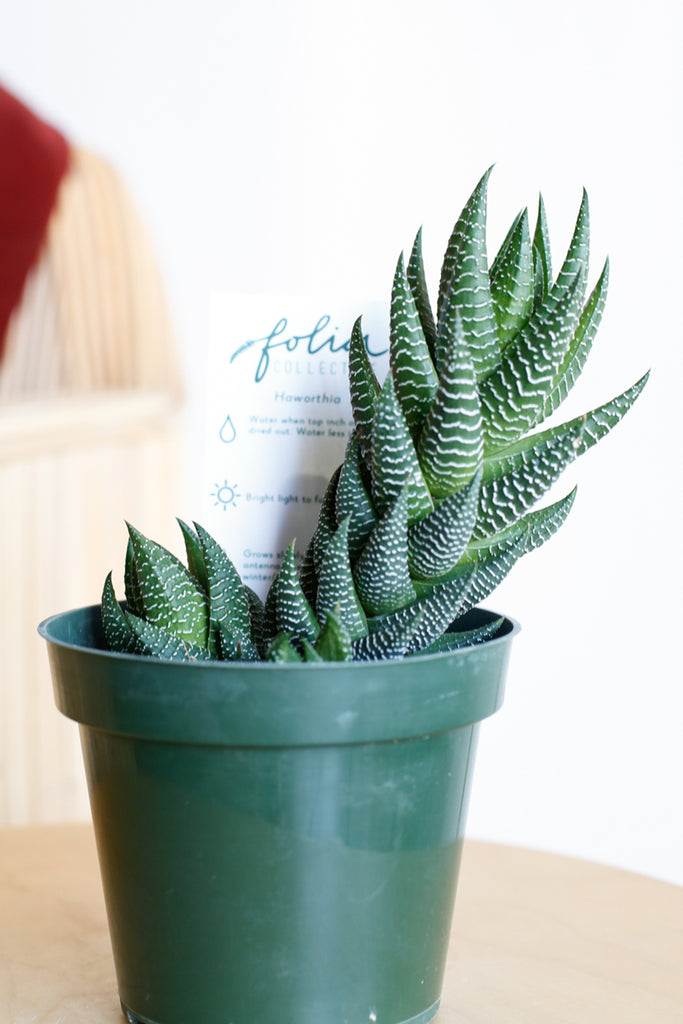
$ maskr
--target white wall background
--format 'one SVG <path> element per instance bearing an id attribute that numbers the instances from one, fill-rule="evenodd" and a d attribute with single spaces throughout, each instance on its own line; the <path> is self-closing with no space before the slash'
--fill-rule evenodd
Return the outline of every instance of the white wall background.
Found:
<path id="1" fill-rule="evenodd" d="M 487 604 L 522 620 L 503 710 L 483 726 L 470 818 L 470 835 L 578 855 L 683 882 L 683 674 L 678 649 L 681 614 L 680 472 L 681 288 L 681 16 L 675 0 L 576 0 L 569 6 L 542 0 L 423 1 L 219 0 L 120 0 L 112 2 L 24 0 L 5 11 L 0 39 L 0 77 L 77 142 L 106 154 L 124 175 L 154 239 L 164 272 L 187 375 L 193 436 L 201 438 L 201 397 L 209 295 L 212 289 L 388 295 L 396 256 L 424 223 L 426 258 L 434 280 L 451 225 L 483 169 L 497 163 L 490 187 L 490 250 L 494 249 L 518 209 L 544 191 L 558 262 L 571 232 L 583 184 L 590 191 L 593 220 L 593 278 L 608 251 L 612 264 L 611 293 L 594 353 L 568 412 L 583 411 L 619 392 L 652 366 L 651 384 L 623 424 L 563 479 L 567 490 L 579 480 L 579 497 L 568 524 L 551 543 L 522 562 Z"/>

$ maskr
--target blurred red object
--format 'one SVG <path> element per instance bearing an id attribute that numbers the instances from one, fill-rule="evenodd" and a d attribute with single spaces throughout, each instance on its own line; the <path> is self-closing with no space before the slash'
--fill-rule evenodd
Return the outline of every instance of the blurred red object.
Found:
<path id="1" fill-rule="evenodd" d="M 38 256 L 60 183 L 69 163 L 69 147 L 65 138 L 54 128 L 40 119 L 13 95 L 0 86 L 0 358 L 3 352 L 8 323 L 13 310 L 20 300 L 26 278 Z"/>

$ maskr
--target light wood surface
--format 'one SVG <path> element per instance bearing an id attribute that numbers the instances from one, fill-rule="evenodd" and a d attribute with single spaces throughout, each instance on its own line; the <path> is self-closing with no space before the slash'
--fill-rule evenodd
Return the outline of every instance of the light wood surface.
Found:
<path id="1" fill-rule="evenodd" d="M 465 849 L 439 1024 L 681 1024 L 683 1017 L 683 888 L 633 874 L 565 857 L 469 841 Z M 93 841 L 89 825 L 0 830 L 0 1024 L 122 1024 Z"/>

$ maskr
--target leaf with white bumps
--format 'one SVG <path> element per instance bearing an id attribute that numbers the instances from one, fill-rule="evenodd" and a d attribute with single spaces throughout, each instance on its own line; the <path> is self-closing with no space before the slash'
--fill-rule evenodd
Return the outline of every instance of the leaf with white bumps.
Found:
<path id="1" fill-rule="evenodd" d="M 486 461 L 472 539 L 480 539 L 502 532 L 519 519 L 543 497 L 567 467 L 576 459 L 585 422 L 581 418 L 568 426 L 528 437 Z"/>
<path id="2" fill-rule="evenodd" d="M 555 384 L 556 376 L 570 347 L 578 323 L 581 310 L 581 284 L 578 278 L 564 292 L 559 301 L 550 300 L 534 314 L 522 331 L 503 353 L 501 364 L 479 388 L 483 425 L 485 451 L 487 455 L 515 442 L 542 419 L 545 403 Z"/>
<path id="3" fill-rule="evenodd" d="M 481 464 L 483 453 L 483 426 L 473 361 L 465 340 L 462 320 L 456 314 L 450 349 L 446 355 L 438 389 L 418 441 L 417 448 L 418 461 L 431 495 L 435 498 L 444 498 L 469 482 Z"/>
<path id="4" fill-rule="evenodd" d="M 493 304 L 501 351 L 515 338 L 529 318 L 533 310 L 534 292 L 533 255 L 527 213 L 525 209 L 515 221 L 491 269 L 490 278 Z"/>
<path id="5" fill-rule="evenodd" d="M 298 578 L 294 556 L 294 541 L 286 550 L 279 572 L 271 586 L 274 597 L 275 632 L 286 634 L 295 644 L 300 643 L 305 639 L 312 644 L 317 638 L 320 628 L 312 609 L 303 592 Z"/>
<path id="6" fill-rule="evenodd" d="M 602 273 L 581 314 L 571 344 L 557 373 L 553 390 L 544 403 L 543 418 L 550 416 L 565 398 L 578 379 L 589 354 L 602 317 L 606 300 L 609 277 L 609 264 L 606 260 Z"/>
<path id="7" fill-rule="evenodd" d="M 133 548 L 130 538 L 127 543 L 125 559 L 124 582 L 127 610 L 141 617 L 144 615 L 144 610 Z"/>
<path id="8" fill-rule="evenodd" d="M 136 637 L 138 651 L 143 654 L 171 661 L 205 661 L 211 657 L 209 651 L 204 647 L 150 622 L 139 618 L 131 613 L 127 613 L 127 618 L 131 628 Z"/>
<path id="9" fill-rule="evenodd" d="M 419 653 L 423 654 L 440 653 L 452 651 L 482 643 L 494 637 L 504 622 L 504 618 L 500 617 L 484 625 L 470 630 L 460 631 L 448 631 Z"/>
<path id="10" fill-rule="evenodd" d="M 438 382 L 415 301 L 409 285 L 401 255 L 398 261 L 392 290 L 390 328 L 390 365 L 396 394 L 407 423 L 413 437 L 418 434 L 437 389 Z"/>
<path id="11" fill-rule="evenodd" d="M 340 525 L 327 548 L 319 576 L 316 603 L 316 616 L 322 626 L 329 612 L 333 611 L 353 640 L 367 633 L 367 620 L 353 582 L 348 549 L 348 535 L 349 521 L 347 517 Z"/>
<path id="12" fill-rule="evenodd" d="M 540 308 L 545 302 L 552 283 L 552 263 L 549 234 L 546 213 L 542 195 L 539 194 L 538 213 L 533 242 L 534 286 L 534 308 Z"/>
<path id="13" fill-rule="evenodd" d="M 361 319 L 358 317 L 352 328 L 349 347 L 349 387 L 354 421 L 363 457 L 366 461 L 369 457 L 375 412 L 380 389 L 369 358 L 361 326 Z"/>
<path id="14" fill-rule="evenodd" d="M 251 617 L 249 603 L 238 572 L 224 550 L 203 527 L 196 523 L 195 527 L 201 547 L 207 578 L 210 617 L 213 628 L 222 622 L 239 642 L 251 642 Z"/>
<path id="15" fill-rule="evenodd" d="M 467 339 L 479 381 L 488 376 L 498 363 L 500 351 L 490 286 L 486 247 L 486 195 L 490 168 L 481 179 L 461 214 L 449 240 L 442 267 L 437 316 L 437 370 L 441 371 L 444 345 L 448 338 L 448 326 L 452 321 L 454 306 L 460 310 Z"/>
<path id="16" fill-rule="evenodd" d="M 336 521 L 340 522 L 348 516 L 350 517 L 349 532 L 349 548 L 352 559 L 356 557 L 372 532 L 377 522 L 377 516 L 365 485 L 359 437 L 354 434 L 348 445 L 335 493 L 335 509 Z"/>
<path id="17" fill-rule="evenodd" d="M 407 495 L 409 523 L 414 522 L 432 510 L 433 502 L 427 485 L 422 474 L 410 432 L 397 399 L 391 375 L 388 374 L 379 399 L 373 431 L 372 466 L 372 497 L 374 505 L 380 516 L 388 509 L 407 485 Z"/>
<path id="18" fill-rule="evenodd" d="M 587 278 L 589 259 L 590 233 L 589 205 L 586 190 L 584 189 L 575 227 L 567 253 L 554 286 L 555 291 L 569 286 L 578 274 L 584 282 Z"/>
<path id="19" fill-rule="evenodd" d="M 127 617 L 116 599 L 112 581 L 111 571 L 106 578 L 103 590 L 101 605 L 102 623 L 106 641 L 109 649 L 117 652 L 132 653 L 136 651 L 138 646 L 137 638 L 131 627 Z"/>
<path id="20" fill-rule="evenodd" d="M 417 233 L 413 246 L 407 269 L 408 282 L 413 295 L 425 338 L 433 365 L 436 359 L 437 338 L 436 327 L 429 297 L 427 286 L 422 251 L 422 229 L 420 228 Z"/>
<path id="21" fill-rule="evenodd" d="M 419 608 L 411 614 L 399 615 L 394 618 L 390 617 L 371 633 L 353 643 L 353 660 L 360 661 L 392 660 L 403 657 L 409 650 L 421 625 L 423 614 Z"/>
<path id="22" fill-rule="evenodd" d="M 362 551 L 353 572 L 357 592 L 367 616 L 381 615 L 395 610 L 410 602 L 416 596 L 408 565 L 408 521 L 405 489 L 399 496 L 386 516 L 379 522 Z"/>
<path id="23" fill-rule="evenodd" d="M 340 618 L 340 608 L 328 611 L 319 637 L 315 647 L 315 652 L 322 661 L 349 661 L 353 659 L 352 639 L 349 632 Z"/>
<path id="24" fill-rule="evenodd" d="M 481 468 L 465 488 L 461 489 L 438 504 L 434 511 L 410 527 L 408 535 L 409 553 L 409 563 L 412 576 L 416 579 L 427 580 L 444 575 L 456 565 L 470 540 L 476 520 L 479 492 L 482 476 Z"/>
<path id="25" fill-rule="evenodd" d="M 189 643 L 206 646 L 209 632 L 209 615 L 206 597 L 189 572 L 178 559 L 160 545 L 146 538 L 130 524 L 128 528 L 133 551 L 145 620 L 151 624 L 176 635 Z"/>
<path id="26" fill-rule="evenodd" d="M 342 467 L 340 466 L 335 472 L 329 482 L 322 500 L 315 531 L 311 543 L 312 562 L 316 575 L 320 573 L 328 547 L 337 529 L 336 504 L 336 493 Z M 308 595 L 308 589 L 304 585 L 304 592 Z"/>

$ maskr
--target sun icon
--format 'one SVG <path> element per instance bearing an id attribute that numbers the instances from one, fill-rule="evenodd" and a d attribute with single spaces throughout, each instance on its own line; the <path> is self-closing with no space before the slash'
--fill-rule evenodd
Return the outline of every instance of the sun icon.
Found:
<path id="1" fill-rule="evenodd" d="M 229 486 L 226 479 L 223 484 L 215 484 L 215 490 L 211 495 L 215 500 L 213 505 L 222 506 L 224 511 L 230 506 L 236 506 L 236 499 L 240 497 L 237 491 L 237 485 Z"/>

